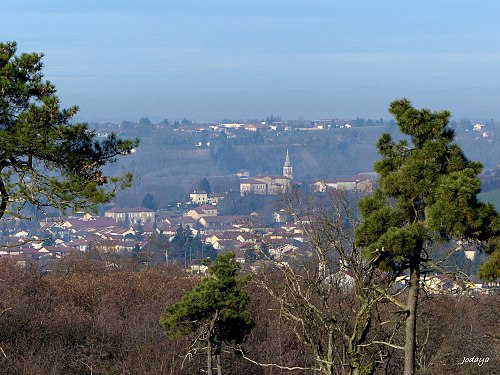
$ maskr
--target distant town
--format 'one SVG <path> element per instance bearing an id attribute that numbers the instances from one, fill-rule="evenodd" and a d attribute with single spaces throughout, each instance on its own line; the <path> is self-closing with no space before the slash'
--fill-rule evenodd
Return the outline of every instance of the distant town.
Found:
<path id="1" fill-rule="evenodd" d="M 254 267 L 265 260 L 260 254 L 264 248 L 271 259 L 302 252 L 306 238 L 303 224 L 278 204 L 281 197 L 295 190 L 315 194 L 327 194 L 334 191 L 363 194 L 371 192 L 377 183 L 377 175 L 370 171 L 358 171 L 349 176 L 332 176 L 328 178 L 305 175 L 303 161 L 299 160 L 311 139 L 310 134 L 333 138 L 338 143 L 357 130 L 356 138 L 364 143 L 363 133 L 379 128 L 386 130 L 391 128 L 391 122 L 358 119 L 354 121 L 322 120 L 307 122 L 284 122 L 273 116 L 259 123 L 238 123 L 194 124 L 187 120 L 171 124 L 166 120 L 156 125 L 144 118 L 137 123 L 125 122 L 118 124 L 93 124 L 98 136 L 106 137 L 110 132 L 117 132 L 124 136 L 139 136 L 147 142 L 155 141 L 156 134 L 168 133 L 170 147 L 181 154 L 186 147 L 196 154 L 195 163 L 200 161 L 199 150 L 207 150 L 200 156 L 209 159 L 219 152 L 219 158 L 215 158 L 216 170 L 228 172 L 224 178 L 208 175 L 198 180 L 197 186 L 188 190 L 179 200 L 166 202 L 158 201 L 157 187 L 150 183 L 151 192 L 142 191 L 134 198 L 138 204 L 115 203 L 110 206 L 102 207 L 100 215 L 81 213 L 68 216 L 52 215 L 28 224 L 13 217 L 3 225 L 3 246 L 0 250 L 0 257 L 13 259 L 23 264 L 34 262 L 42 269 L 50 271 L 54 261 L 71 254 L 96 250 L 133 257 L 147 266 L 174 262 L 194 272 L 202 272 L 202 257 L 230 251 L 235 252 L 238 262 Z M 302 142 L 279 144 L 281 169 L 279 174 L 266 174 L 257 168 L 239 168 L 230 162 L 239 157 L 245 165 L 244 152 L 236 153 L 235 148 L 253 147 L 274 142 L 280 138 Z M 454 123 L 459 139 L 491 147 L 495 141 L 495 123 L 482 124 L 464 121 Z M 432 285 L 433 291 L 447 289 L 484 291 L 482 283 L 458 285 L 447 278 L 441 280 L 433 278 Z M 144 171 L 161 166 L 133 160 L 143 153 L 144 143 L 132 155 L 132 165 L 142 165 L 134 171 L 139 184 L 145 180 Z M 472 272 L 478 264 L 480 255 L 476 250 L 463 248 L 460 260 L 464 268 Z M 187 168 L 182 176 L 172 174 L 170 183 L 189 186 L 187 182 L 190 172 Z M 498 176 L 493 172 L 490 184 L 496 185 Z M 182 239 L 189 247 L 172 245 Z M 302 168 L 297 179 L 296 164 Z M 156 149 L 159 159 L 164 150 Z M 215 192 L 212 185 L 219 185 Z"/>
<path id="2" fill-rule="evenodd" d="M 88 128 L 96 130 L 97 135 L 104 137 L 112 132 L 126 138 L 140 138 L 141 145 L 130 157 L 122 158 L 106 169 L 112 176 L 130 170 L 134 176 L 134 184 L 131 190 L 117 196 L 114 202 L 119 206 L 139 206 L 146 193 L 151 193 L 162 208 L 173 206 L 182 201 L 194 190 L 198 188 L 199 181 L 205 178 L 209 180 L 213 191 L 220 193 L 250 189 L 250 185 L 241 186 L 241 178 L 249 178 L 249 182 L 259 176 L 278 176 L 283 174 L 284 157 L 287 151 L 293 163 L 293 178 L 295 184 L 311 185 L 319 180 L 349 179 L 360 173 L 369 173 L 378 157 L 375 145 L 377 139 L 383 132 L 389 132 L 397 139 L 399 135 L 393 120 L 358 118 L 354 119 L 284 120 L 277 116 L 271 115 L 266 118 L 241 121 L 225 120 L 218 122 L 193 122 L 186 119 L 171 121 L 166 119 L 155 123 L 145 117 L 137 121 L 123 121 L 119 123 L 90 123 Z M 498 139 L 500 124 L 493 119 L 481 122 L 457 118 L 449 123 L 456 133 L 457 141 L 471 159 L 480 161 L 484 167 L 484 175 L 495 174 L 500 158 Z M 494 178 L 483 182 L 483 190 L 491 190 Z M 266 189 L 277 189 L 277 184 L 267 183 Z M 265 192 L 262 184 L 258 192 Z"/>

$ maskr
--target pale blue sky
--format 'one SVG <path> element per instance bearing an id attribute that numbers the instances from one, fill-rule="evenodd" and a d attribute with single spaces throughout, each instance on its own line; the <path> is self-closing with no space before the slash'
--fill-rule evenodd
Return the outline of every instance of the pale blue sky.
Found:
<path id="1" fill-rule="evenodd" d="M 65 105 L 78 104 L 81 109 L 79 118 L 83 120 L 106 120 L 137 119 L 141 117 L 203 120 L 259 118 L 274 114 L 284 118 L 367 117 L 389 117 L 386 111 L 389 101 L 407 95 L 416 106 L 451 110 L 455 117 L 500 118 L 500 1 L 456 0 L 383 1 L 371 0 L 322 1 L 318 0 L 178 0 L 3 0 L 0 9 L 0 41 L 18 41 L 19 50 L 45 52 L 45 76 L 56 85 Z"/>

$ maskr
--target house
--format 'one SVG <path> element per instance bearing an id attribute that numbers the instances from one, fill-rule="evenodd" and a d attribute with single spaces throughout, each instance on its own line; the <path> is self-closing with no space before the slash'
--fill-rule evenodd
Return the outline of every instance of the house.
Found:
<path id="1" fill-rule="evenodd" d="M 244 221 L 241 220 L 234 223 L 233 222 L 233 227 L 239 230 L 240 232 L 245 233 L 251 233 L 262 232 L 268 229 L 260 223 L 248 220 L 244 220 Z"/>
<path id="2" fill-rule="evenodd" d="M 237 240 L 225 239 L 220 239 L 222 240 L 218 240 L 213 243 L 212 244 L 213 248 L 219 251 L 225 250 L 226 251 L 232 251 L 239 248 L 242 244 L 241 242 Z"/>
<path id="3" fill-rule="evenodd" d="M 266 183 L 267 189 L 267 194 L 277 194 L 286 192 L 290 190 L 291 186 L 291 179 L 286 176 L 257 176 L 254 180 L 259 181 Z"/>
<path id="4" fill-rule="evenodd" d="M 191 193 L 190 194 L 190 201 L 193 203 L 201 205 L 207 204 L 208 200 L 208 193 L 204 190 L 196 190 Z"/>
<path id="5" fill-rule="evenodd" d="M 224 123 L 217 125 L 220 127 L 222 127 L 230 129 L 235 129 L 244 128 L 246 124 L 242 123 Z"/>
<path id="6" fill-rule="evenodd" d="M 240 192 L 241 196 L 244 196 L 250 193 L 258 194 L 260 195 L 264 195 L 268 194 L 267 191 L 267 186 L 266 182 L 253 179 L 245 179 L 240 182 Z"/>
<path id="7" fill-rule="evenodd" d="M 348 179 L 340 180 L 342 179 L 321 179 L 323 180 L 318 180 L 313 183 L 313 190 L 317 192 L 325 192 L 328 190 L 356 190 L 356 181 Z"/>
<path id="8" fill-rule="evenodd" d="M 135 226 L 134 230 L 141 232 L 143 236 L 149 236 L 154 235 L 152 234 L 156 232 L 156 224 L 154 223 L 148 222 L 143 224 Z"/>
<path id="9" fill-rule="evenodd" d="M 420 282 L 422 286 L 427 293 L 432 294 L 453 294 L 462 293 L 466 289 L 466 285 L 464 281 L 459 279 L 453 278 L 447 275 L 427 275 L 420 278 Z"/>
<path id="10" fill-rule="evenodd" d="M 194 275 L 206 275 L 208 270 L 208 266 L 201 264 L 192 264 L 191 266 L 190 264 L 189 272 Z"/>
<path id="11" fill-rule="evenodd" d="M 135 208 L 119 208 L 115 207 L 105 212 L 105 217 L 112 218 L 119 222 L 123 222 L 128 220 L 132 223 L 145 222 L 155 222 L 155 211 L 148 208 L 143 207 Z"/>
<path id="12" fill-rule="evenodd" d="M 214 205 L 216 205 L 222 200 L 226 197 L 226 193 L 211 193 L 208 198 L 208 203 Z"/>
<path id="13" fill-rule="evenodd" d="M 290 190 L 291 186 L 291 181 L 289 177 L 283 176 L 266 176 L 263 175 L 255 177 L 254 179 L 246 179 L 240 181 L 240 193 L 242 197 L 250 193 L 258 194 L 260 195 L 277 194 L 285 192 Z"/>
<path id="14" fill-rule="evenodd" d="M 270 128 L 269 125 L 263 124 L 251 124 L 246 126 L 245 125 L 245 130 L 255 132 L 259 131 L 267 130 Z"/>
<path id="15" fill-rule="evenodd" d="M 276 223 L 280 223 L 293 222 L 293 218 L 291 214 L 287 212 L 283 209 L 280 209 L 280 210 L 273 212 L 273 218 Z"/>
<path id="16" fill-rule="evenodd" d="M 95 233 L 102 239 L 107 239 L 122 240 L 126 238 L 134 237 L 136 233 L 136 231 L 131 228 L 127 229 L 126 229 L 119 227 L 110 227 L 103 230 L 101 230 Z"/>
<path id="17" fill-rule="evenodd" d="M 247 178 L 249 177 L 249 173 L 248 170 L 242 169 L 243 170 L 239 170 L 236 174 L 237 177 L 240 178 Z"/>
<path id="18" fill-rule="evenodd" d="M 357 175 L 350 178 L 340 179 L 330 179 L 318 180 L 313 183 L 313 190 L 317 192 L 325 192 L 332 189 L 335 190 L 358 191 L 371 192 L 373 188 L 373 185 L 370 179 L 361 175 Z"/>
<path id="19" fill-rule="evenodd" d="M 234 226 L 239 223 L 246 222 L 250 220 L 248 216 L 205 216 L 200 219 L 199 222 L 204 228 L 216 229 L 225 230 L 230 229 L 234 229 Z"/>
<path id="20" fill-rule="evenodd" d="M 217 208 L 213 206 L 209 205 L 203 205 L 188 211 L 187 216 L 188 216 L 194 219 L 199 219 L 203 217 L 210 216 L 217 216 Z"/>
<path id="21" fill-rule="evenodd" d="M 88 249 L 89 245 L 89 241 L 85 239 L 80 239 L 82 240 L 73 240 L 68 243 L 67 244 L 67 245 L 69 248 L 73 248 L 79 251 L 84 252 Z"/>
<path id="22" fill-rule="evenodd" d="M 87 219 L 70 218 L 57 221 L 48 222 L 44 227 L 44 229 L 55 235 L 63 236 L 70 233 L 73 235 L 77 233 L 93 233 L 108 228 L 117 226 L 117 222 L 114 218 L 108 217 L 92 217 Z"/>
<path id="23" fill-rule="evenodd" d="M 175 226 L 170 225 L 169 223 L 163 222 L 158 222 L 156 228 L 156 233 L 165 235 L 169 237 L 174 236 L 179 225 Z"/>
<path id="24" fill-rule="evenodd" d="M 283 243 L 279 241 L 274 241 L 270 242 L 266 241 L 266 244 L 268 247 L 269 254 L 273 257 L 277 259 L 281 259 L 284 255 L 288 253 L 295 252 L 300 249 L 298 247 L 292 244 L 288 243 Z"/>
<path id="25" fill-rule="evenodd" d="M 211 244 L 213 244 L 219 241 L 228 240 L 232 240 L 236 241 L 238 237 L 241 234 L 237 231 L 223 231 L 225 232 L 220 232 L 214 233 L 205 237 L 205 242 Z"/>
<path id="26" fill-rule="evenodd" d="M 253 234 L 243 232 L 245 233 L 239 233 L 239 235 L 235 239 L 243 243 L 256 243 L 257 241 L 257 237 Z"/>
<path id="27" fill-rule="evenodd" d="M 29 234 L 30 233 L 24 230 L 23 230 L 16 232 L 14 235 L 14 237 L 21 238 L 28 238 Z"/>

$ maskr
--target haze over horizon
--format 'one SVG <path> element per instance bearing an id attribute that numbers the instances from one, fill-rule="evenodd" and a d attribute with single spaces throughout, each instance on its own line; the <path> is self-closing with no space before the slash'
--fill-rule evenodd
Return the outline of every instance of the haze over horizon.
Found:
<path id="1" fill-rule="evenodd" d="M 500 118 L 500 31 L 497 20 L 500 9 L 499 1 L 429 0 L 404 2 L 391 0 L 381 3 L 365 0 L 353 1 L 285 0 L 243 2 L 226 0 L 141 1 L 125 0 L 84 0 L 65 1 L 7 0 L 2 3 L 1 41 L 17 41 L 19 52 L 44 52 L 45 77 L 56 85 L 64 106 L 76 104 L 81 108 L 78 119 L 88 121 L 116 121 L 140 117 L 203 120 L 262 118 L 272 114 L 287 118 L 351 118 L 355 117 L 388 118 L 387 108 L 390 101 L 403 96 L 410 98 L 415 106 L 450 110 L 455 118 Z"/>

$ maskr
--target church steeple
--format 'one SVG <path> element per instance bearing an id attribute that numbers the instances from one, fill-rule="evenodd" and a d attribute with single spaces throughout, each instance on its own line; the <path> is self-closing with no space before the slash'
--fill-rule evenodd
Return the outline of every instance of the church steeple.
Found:
<path id="1" fill-rule="evenodd" d="M 283 168 L 283 176 L 288 177 L 291 181 L 293 178 L 293 169 L 291 164 L 290 161 L 288 149 L 287 148 L 285 162 Z"/>

